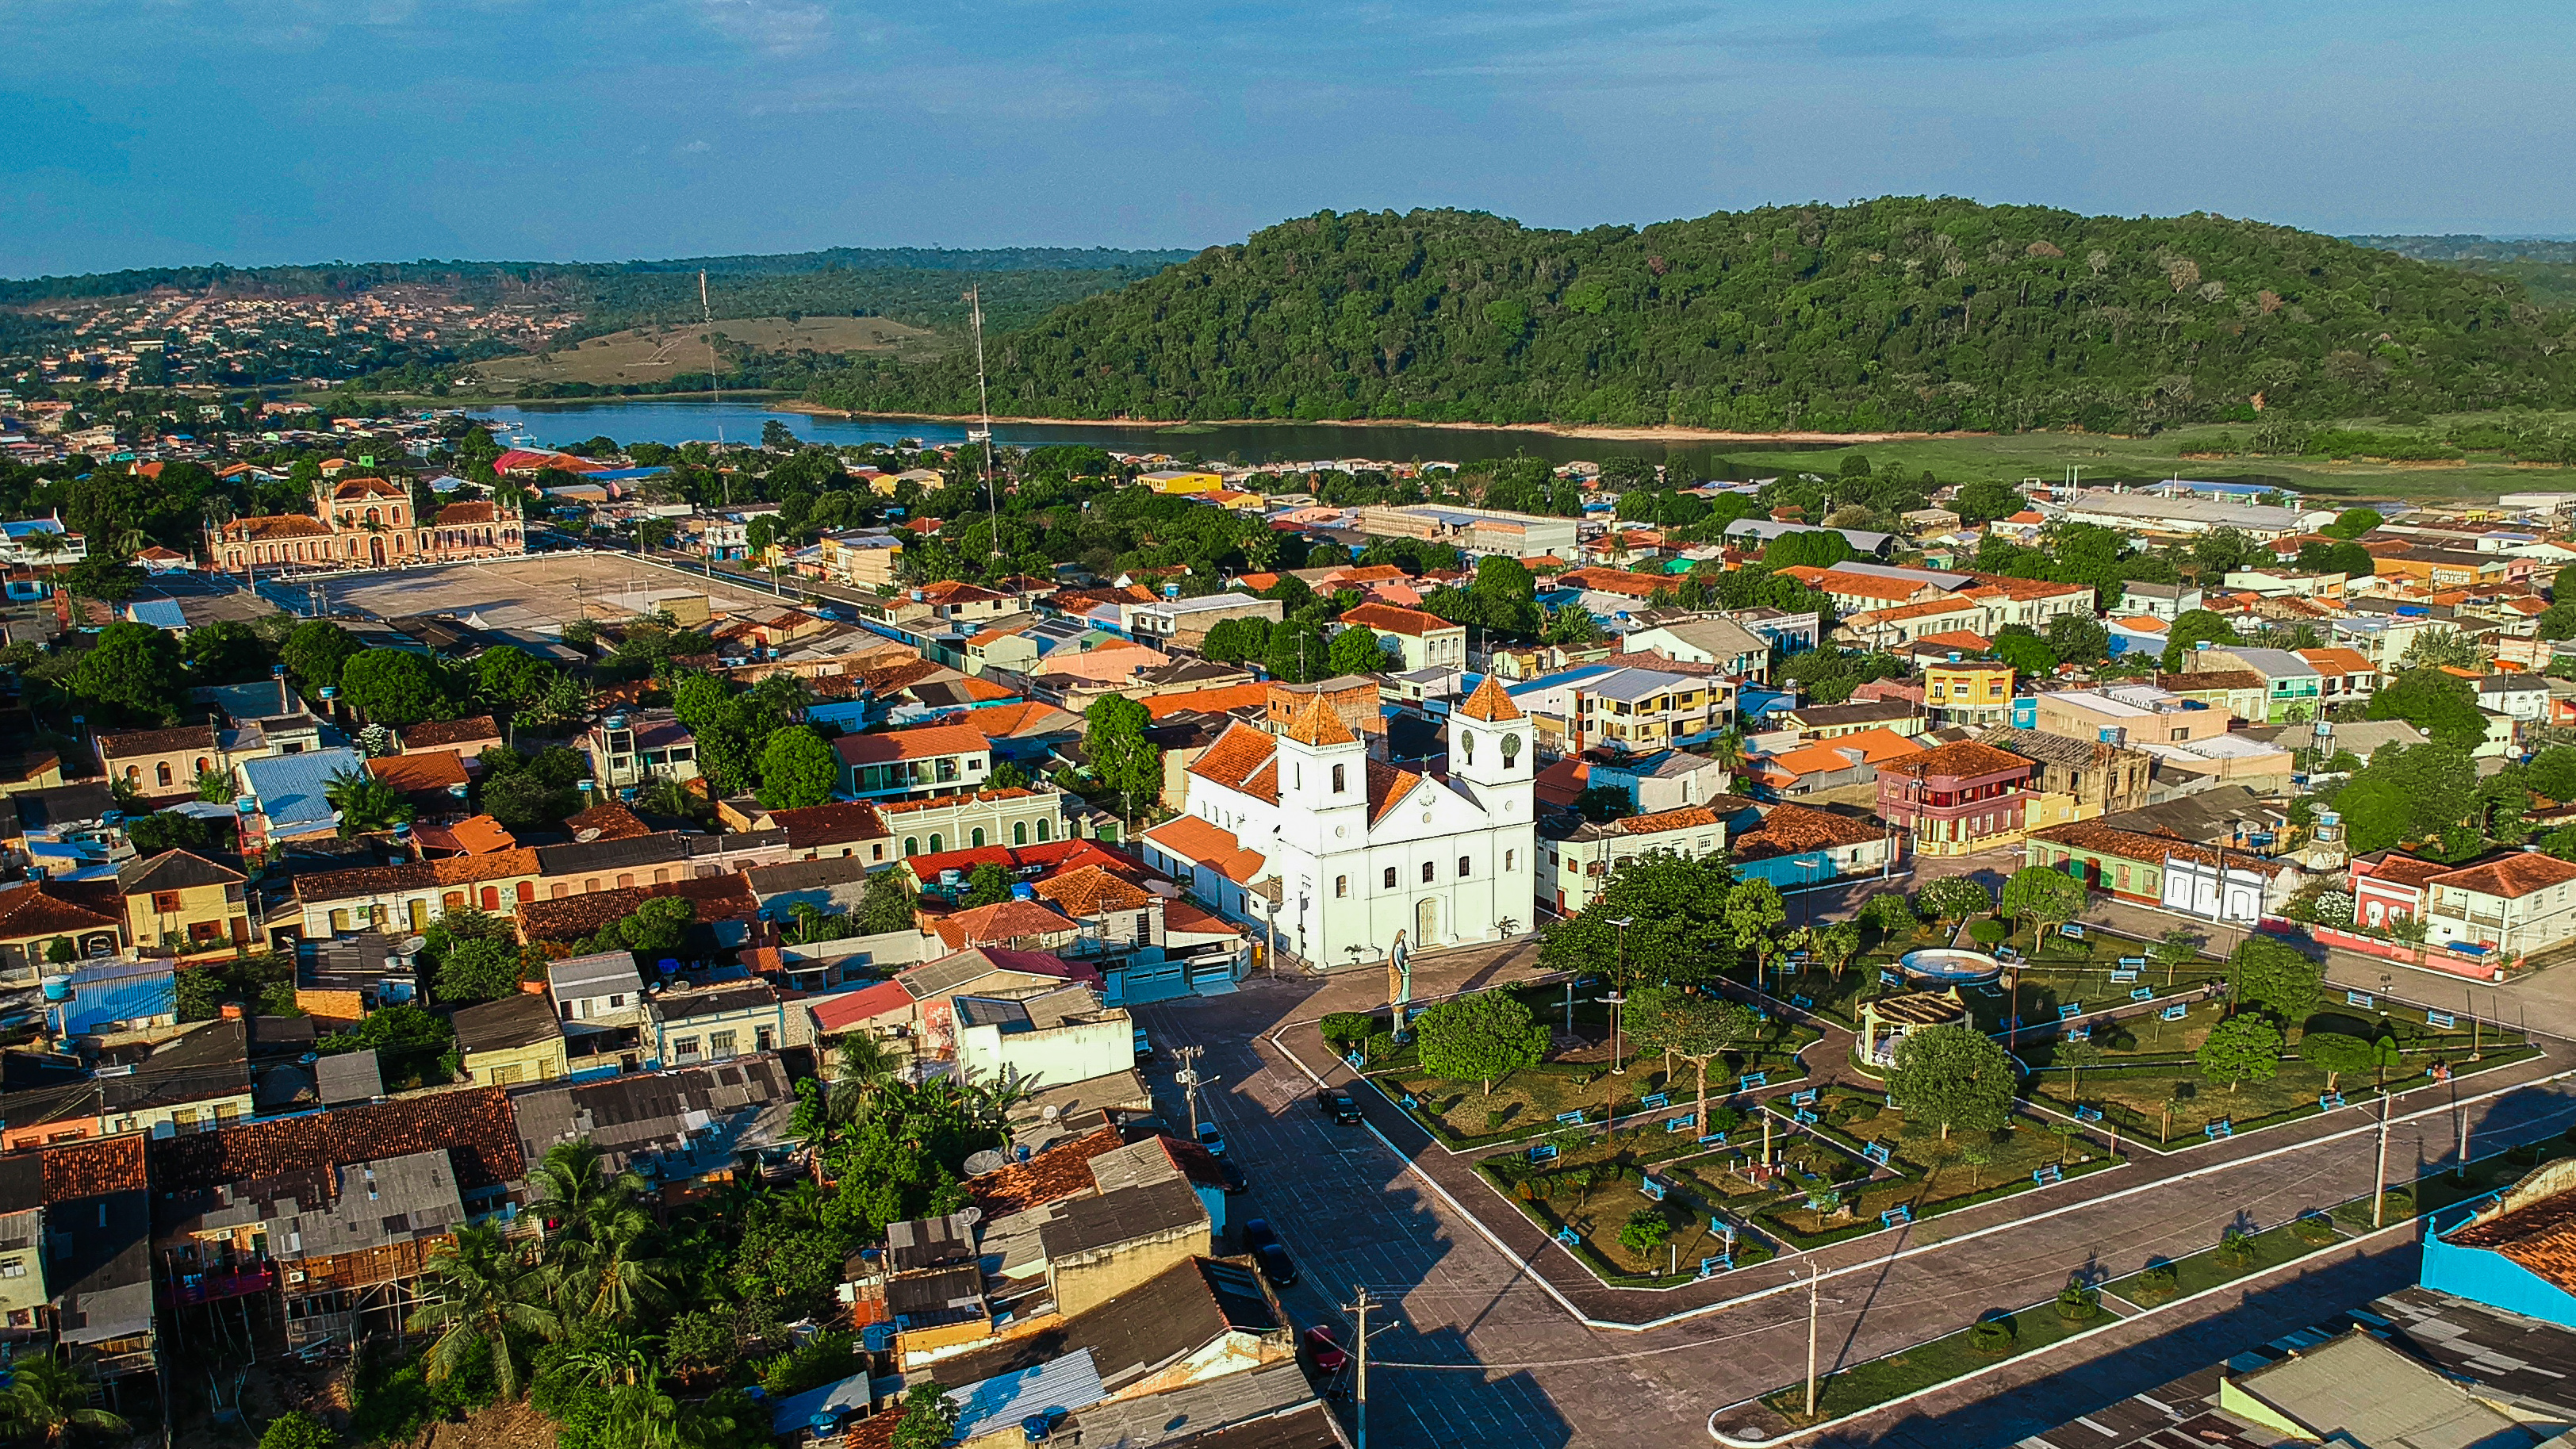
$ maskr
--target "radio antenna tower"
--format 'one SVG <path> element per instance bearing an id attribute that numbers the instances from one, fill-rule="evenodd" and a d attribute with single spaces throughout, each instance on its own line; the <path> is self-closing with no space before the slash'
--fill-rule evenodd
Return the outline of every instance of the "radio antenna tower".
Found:
<path id="1" fill-rule="evenodd" d="M 710 361 L 710 388 L 712 401 L 716 411 L 717 449 L 720 454 L 725 442 L 721 412 L 720 360 L 713 326 L 706 274 L 703 268 L 698 275 L 701 293 L 702 315 Z M 719 457 L 716 470 L 724 490 L 724 503 L 729 507 L 729 479 Z"/>
<path id="2" fill-rule="evenodd" d="M 986 376 L 979 285 L 971 286 L 969 296 L 977 362 L 980 425 L 967 433 L 968 442 L 981 444 L 983 473 L 988 495 L 988 525 L 991 535 L 991 559 L 997 563 L 1002 557 L 998 527 L 998 502 L 992 467 L 992 432 Z"/>

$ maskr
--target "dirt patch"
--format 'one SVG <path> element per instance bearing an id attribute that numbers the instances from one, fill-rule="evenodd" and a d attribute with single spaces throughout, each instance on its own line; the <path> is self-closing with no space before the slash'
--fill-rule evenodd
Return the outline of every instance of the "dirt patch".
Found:
<path id="1" fill-rule="evenodd" d="M 411 1449 L 555 1449 L 557 1436 L 556 1425 L 524 1402 L 488 1405 L 462 1422 L 441 1422 L 428 1427 L 411 1445 Z"/>
<path id="2" fill-rule="evenodd" d="M 499 391 L 548 382 L 581 382 L 604 386 L 668 382 L 705 374 L 708 364 L 707 329 L 703 326 L 662 326 L 617 332 L 541 353 L 494 359 L 475 365 L 476 383 Z M 931 331 L 881 317 L 819 317 L 719 319 L 713 330 L 727 342 L 773 352 L 877 352 L 910 357 L 938 350 L 945 344 Z"/>

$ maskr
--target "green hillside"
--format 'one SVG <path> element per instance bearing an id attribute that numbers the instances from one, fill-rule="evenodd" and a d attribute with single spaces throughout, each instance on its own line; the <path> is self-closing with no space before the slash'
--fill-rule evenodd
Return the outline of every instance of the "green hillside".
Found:
<path id="1" fill-rule="evenodd" d="M 2179 422 L 2252 418 L 2255 393 L 2272 409 L 2315 418 L 2576 404 L 2576 355 L 2561 345 L 2572 319 L 2532 305 L 2520 285 L 2292 229 L 2205 215 L 2131 219 L 1917 197 L 1846 205 L 1781 207 L 1638 227 L 1549 232 L 1477 212 L 1322 214 L 1281 224 L 1117 290 L 1068 304 L 993 348 L 996 412 L 1094 418 L 1407 418 L 1440 421 L 1684 424 L 1736 430 L 2003 429 L 2061 426 L 2128 432 Z M 868 361 L 814 389 L 813 401 L 865 411 L 968 412 L 974 391 L 966 361 Z"/>

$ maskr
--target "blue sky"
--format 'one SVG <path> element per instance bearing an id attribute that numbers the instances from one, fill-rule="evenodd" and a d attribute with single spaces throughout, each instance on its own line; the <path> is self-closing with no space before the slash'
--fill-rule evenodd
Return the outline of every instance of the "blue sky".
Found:
<path id="1" fill-rule="evenodd" d="M 1993 2 L 1947 4 L 1385 0 L 848 3 L 844 0 L 148 0 L 53 0 L 7 7 L 16 54 L 1 76 L 0 276 L 153 265 L 438 257 L 596 259 L 877 245 L 1203 246 L 1318 208 L 1474 207 L 1545 225 L 1643 222 L 1769 202 L 1927 192 L 2129 214 L 2205 209 L 2333 231 L 2576 232 L 2576 110 L 2565 106 L 2576 12 L 2563 4 Z"/>

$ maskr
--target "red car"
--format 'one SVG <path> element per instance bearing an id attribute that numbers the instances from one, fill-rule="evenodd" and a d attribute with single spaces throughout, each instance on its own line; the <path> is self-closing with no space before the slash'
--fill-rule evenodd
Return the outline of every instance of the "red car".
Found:
<path id="1" fill-rule="evenodd" d="M 1318 1325 L 1307 1330 L 1303 1337 L 1304 1346 L 1309 1350 L 1319 1371 L 1328 1375 L 1339 1373 L 1349 1362 L 1348 1354 L 1342 1349 L 1328 1326 Z"/>

